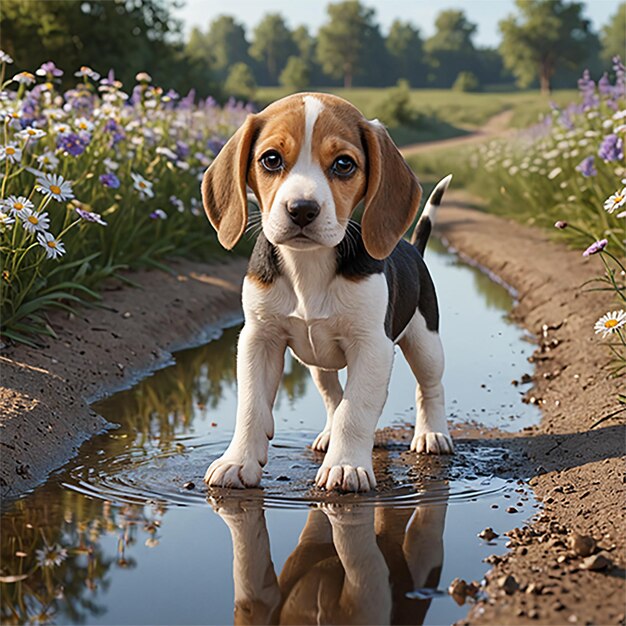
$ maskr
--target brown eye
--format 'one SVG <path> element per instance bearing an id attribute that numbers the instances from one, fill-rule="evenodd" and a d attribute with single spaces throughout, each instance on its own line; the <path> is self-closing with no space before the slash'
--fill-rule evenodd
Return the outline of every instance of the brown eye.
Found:
<path id="1" fill-rule="evenodd" d="M 262 155 L 260 162 L 266 170 L 270 172 L 275 172 L 280 171 L 283 167 L 283 160 L 281 156 L 276 150 L 271 150 Z"/>
<path id="2" fill-rule="evenodd" d="M 332 166 L 331 169 L 334 174 L 341 177 L 347 177 L 353 174 L 356 169 L 356 165 L 354 161 L 351 157 L 344 155 L 337 157 Z"/>

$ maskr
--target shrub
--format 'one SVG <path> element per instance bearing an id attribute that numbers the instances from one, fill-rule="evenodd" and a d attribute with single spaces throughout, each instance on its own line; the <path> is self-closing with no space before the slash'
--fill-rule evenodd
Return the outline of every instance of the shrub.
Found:
<path id="1" fill-rule="evenodd" d="M 452 89 L 456 91 L 465 92 L 476 92 L 480 90 L 479 80 L 474 73 L 467 71 L 461 71 L 458 75 L 453 85 Z"/>
<path id="2" fill-rule="evenodd" d="M 399 80 L 396 86 L 388 90 L 386 96 L 378 105 L 375 112 L 376 117 L 381 120 L 384 124 L 392 128 L 401 126 L 414 127 L 421 125 L 423 120 L 421 115 L 412 105 L 410 101 L 411 97 L 409 83 L 405 80 Z"/>
<path id="3" fill-rule="evenodd" d="M 302 91 L 308 87 L 310 79 L 310 73 L 308 64 L 302 59 L 298 57 L 290 56 L 287 63 L 279 78 L 280 84 L 295 91 Z"/>
<path id="4" fill-rule="evenodd" d="M 233 65 L 230 69 L 224 85 L 224 90 L 226 94 L 240 100 L 248 101 L 252 101 L 256 92 L 257 85 L 253 73 L 249 66 L 241 62 Z"/>

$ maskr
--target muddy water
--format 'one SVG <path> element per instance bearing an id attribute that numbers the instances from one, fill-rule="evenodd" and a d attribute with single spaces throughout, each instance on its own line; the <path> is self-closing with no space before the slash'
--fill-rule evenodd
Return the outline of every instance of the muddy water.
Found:
<path id="1" fill-rule="evenodd" d="M 530 368 L 525 359 L 533 348 L 505 317 L 513 302 L 506 290 L 433 243 L 426 256 L 438 290 L 442 312 L 442 332 L 447 355 L 446 387 L 449 418 L 456 424 L 457 454 L 452 458 L 418 458 L 407 452 L 415 382 L 406 364 L 398 353 L 381 428 L 374 453 L 379 490 L 365 496 L 327 497 L 311 487 L 321 457 L 306 447 L 324 424 L 323 405 L 305 369 L 289 358 L 275 409 L 276 431 L 261 489 L 241 493 L 215 492 L 208 497 L 201 480 L 208 463 L 223 451 L 232 432 L 236 405 L 234 363 L 237 328 L 229 329 L 209 345 L 177 354 L 175 364 L 94 408 L 118 426 L 82 446 L 79 456 L 33 493 L 13 504 L 2 516 L 1 607 L 2 623 L 48 621 L 56 623 L 130 624 L 321 623 L 359 623 L 444 624 L 463 617 L 468 611 L 444 592 L 453 577 L 480 580 L 489 567 L 481 560 L 505 549 L 502 535 L 489 544 L 476 535 L 488 525 L 501 533 L 529 519 L 536 506 L 516 472 L 516 461 L 500 442 L 476 438 L 477 427 L 516 430 L 539 419 L 535 408 L 520 402 L 523 388 L 510 385 Z M 505 512 L 513 504 L 518 513 Z"/>

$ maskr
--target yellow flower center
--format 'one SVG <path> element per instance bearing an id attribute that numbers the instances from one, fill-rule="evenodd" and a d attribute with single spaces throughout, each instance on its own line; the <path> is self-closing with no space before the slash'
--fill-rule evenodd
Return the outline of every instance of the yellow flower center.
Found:
<path id="1" fill-rule="evenodd" d="M 610 329 L 616 327 L 618 324 L 618 320 L 614 319 L 610 319 L 604 322 L 604 327 L 608 329 Z"/>
<path id="2" fill-rule="evenodd" d="M 12 155 L 16 153 L 16 151 L 13 147 L 9 146 L 6 148 L 6 152 L 8 155 Z"/>
<path id="3" fill-rule="evenodd" d="M 33 129 L 27 129 L 27 133 L 32 136 L 36 134 L 36 131 Z"/>
<path id="4" fill-rule="evenodd" d="M 39 219 L 34 215 L 32 215 L 27 218 L 27 219 L 31 224 L 36 225 L 39 223 Z"/>
<path id="5" fill-rule="evenodd" d="M 50 190 L 53 194 L 57 194 L 57 195 L 61 193 L 61 190 L 59 186 L 55 185 L 50 185 Z"/>
<path id="6" fill-rule="evenodd" d="M 142 181 L 139 182 L 139 187 L 144 188 L 146 187 L 146 183 L 145 183 Z"/>
<path id="7" fill-rule="evenodd" d="M 17 211 L 19 211 L 23 209 L 24 207 L 23 203 L 17 202 L 14 204 L 14 209 Z"/>
<path id="8" fill-rule="evenodd" d="M 57 248 L 57 245 L 56 241 L 52 240 L 53 241 L 48 241 L 47 244 L 48 247 L 55 249 Z"/>
<path id="9" fill-rule="evenodd" d="M 614 199 L 614 204 L 616 204 L 620 202 L 624 199 L 624 196 L 622 195 L 616 195 Z"/>
<path id="10" fill-rule="evenodd" d="M 79 128 L 83 129 L 83 130 L 87 128 L 87 124 L 83 122 L 82 121 L 79 125 Z"/>

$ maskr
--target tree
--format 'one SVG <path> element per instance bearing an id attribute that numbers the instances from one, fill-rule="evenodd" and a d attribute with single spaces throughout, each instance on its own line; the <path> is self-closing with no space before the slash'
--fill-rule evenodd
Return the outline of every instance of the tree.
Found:
<path id="1" fill-rule="evenodd" d="M 394 78 L 408 80 L 411 85 L 416 86 L 423 81 L 425 70 L 423 60 L 423 43 L 419 31 L 412 24 L 396 19 L 392 24 L 385 43 L 394 73 Z"/>
<path id="2" fill-rule="evenodd" d="M 474 71 L 478 62 L 473 37 L 477 29 L 476 24 L 468 21 L 463 11 L 457 10 L 446 10 L 439 13 L 435 22 L 436 33 L 424 43 L 424 49 L 428 55 L 429 64 L 434 71 L 430 79 L 438 86 L 450 87 L 453 79 L 462 71 Z"/>
<path id="3" fill-rule="evenodd" d="M 610 63 L 613 57 L 620 56 L 623 61 L 626 56 L 626 2 L 622 2 L 619 6 L 615 14 L 605 26 L 601 29 L 601 47 L 602 45 L 601 57 L 606 64 Z"/>
<path id="4" fill-rule="evenodd" d="M 270 82 L 276 85 L 277 78 L 288 57 L 295 53 L 297 49 L 293 42 L 292 35 L 281 15 L 274 13 L 268 13 L 254 29 L 252 45 L 249 50 L 250 55 L 255 59 L 264 64 Z"/>
<path id="5" fill-rule="evenodd" d="M 46 61 L 53 60 L 65 69 L 64 86 L 73 83 L 73 72 L 83 65 L 88 65 L 102 74 L 114 67 L 118 77 L 128 86 L 132 83 L 137 72 L 147 69 L 155 80 L 162 84 L 170 83 L 180 70 L 182 49 L 170 42 L 179 36 L 181 24 L 171 16 L 175 4 L 173 0 L 117 0 L 106 2 L 91 0 L 3 0 L 0 21 L 3 48 L 16 60 L 16 68 L 33 70 Z M 159 60 L 158 66 L 153 62 Z"/>
<path id="6" fill-rule="evenodd" d="M 355 74 L 362 70 L 362 63 L 366 38 L 371 35 L 371 31 L 378 30 L 377 25 L 373 22 L 374 10 L 364 7 L 358 0 L 347 0 L 343 2 L 328 5 L 327 10 L 329 20 L 320 29 L 318 35 L 317 58 L 325 72 L 336 78 L 343 77 L 344 87 L 351 88 Z"/>
<path id="7" fill-rule="evenodd" d="M 563 0 L 516 0 L 516 6 L 521 16 L 510 16 L 498 24 L 502 35 L 500 50 L 506 67 L 510 69 L 516 77 L 519 85 L 528 87 L 537 76 L 540 82 L 541 91 L 546 94 L 550 92 L 552 78 L 560 67 L 574 67 L 587 58 L 587 51 L 593 40 L 589 22 L 582 15 L 584 4 L 577 2 L 567 2 Z"/>
<path id="8" fill-rule="evenodd" d="M 287 63 L 280 76 L 280 84 L 295 91 L 303 91 L 310 83 L 310 76 L 309 67 L 303 59 L 295 56 L 290 56 Z"/>
<path id="9" fill-rule="evenodd" d="M 250 67 L 244 63 L 239 62 L 235 64 L 231 67 L 224 85 L 224 91 L 227 95 L 232 96 L 238 99 L 248 101 L 252 100 L 255 94 L 257 85 Z"/>
<path id="10" fill-rule="evenodd" d="M 222 79 L 228 74 L 230 68 L 237 63 L 242 63 L 250 65 L 250 58 L 248 53 L 249 45 L 247 40 L 244 26 L 231 16 L 221 15 L 211 22 L 206 37 L 206 49 L 210 51 L 212 67 Z"/>

